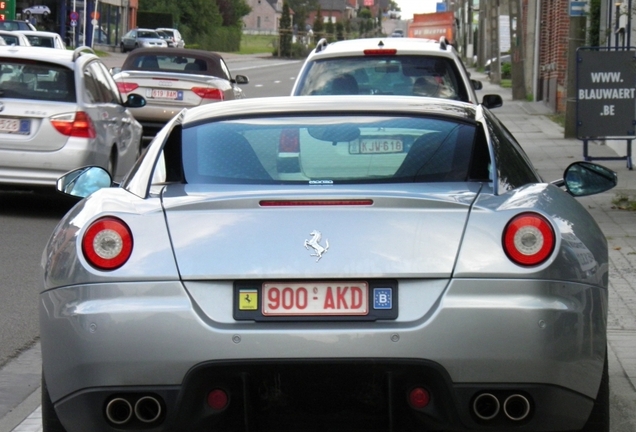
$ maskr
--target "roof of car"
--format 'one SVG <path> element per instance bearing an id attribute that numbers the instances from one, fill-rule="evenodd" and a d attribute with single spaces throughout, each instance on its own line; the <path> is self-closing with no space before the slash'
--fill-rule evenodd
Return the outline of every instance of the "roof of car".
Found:
<path id="1" fill-rule="evenodd" d="M 73 51 L 69 50 L 54 50 L 50 48 L 35 47 L 29 46 L 0 46 L 0 56 L 19 58 L 32 60 L 35 59 L 53 63 L 62 64 L 70 68 L 72 68 L 76 58 L 80 55 L 89 55 L 96 56 L 88 51 L 84 51 L 89 47 L 80 47 Z"/>
<path id="2" fill-rule="evenodd" d="M 37 31 L 29 30 L 15 30 L 17 31 L 13 31 L 26 35 L 34 36 L 51 37 L 60 37 L 59 33 L 45 31 L 35 30 Z"/>
<path id="3" fill-rule="evenodd" d="M 168 56 L 173 57 L 180 56 L 189 57 L 187 56 L 205 58 L 216 61 L 222 60 L 222 56 L 216 53 L 204 50 L 181 48 L 171 48 L 169 51 L 164 48 L 139 48 L 128 54 L 124 64 L 129 63 L 129 60 L 141 56 L 149 55 Z"/>
<path id="4" fill-rule="evenodd" d="M 353 115 L 358 114 L 382 115 L 400 113 L 407 115 L 412 114 L 420 115 L 425 113 L 439 116 L 452 117 L 456 119 L 472 121 L 477 117 L 477 105 L 468 103 L 435 98 L 404 96 L 346 95 L 348 96 L 293 96 L 243 99 L 226 101 L 222 103 L 202 106 L 188 110 L 185 114 L 184 123 L 198 122 L 213 117 L 217 118 L 238 116 L 242 117 L 275 114 L 283 115 L 304 113 L 324 115 L 328 113 Z"/>
<path id="5" fill-rule="evenodd" d="M 445 56 L 453 56 L 455 55 L 451 46 L 447 44 L 446 49 L 442 48 L 440 43 L 431 39 L 415 38 L 396 38 L 384 37 L 382 38 L 354 39 L 350 40 L 338 41 L 321 47 L 313 52 L 312 55 L 336 56 L 356 54 L 362 55 L 364 50 L 369 49 L 397 49 L 399 54 L 416 54 L 433 53 Z"/>

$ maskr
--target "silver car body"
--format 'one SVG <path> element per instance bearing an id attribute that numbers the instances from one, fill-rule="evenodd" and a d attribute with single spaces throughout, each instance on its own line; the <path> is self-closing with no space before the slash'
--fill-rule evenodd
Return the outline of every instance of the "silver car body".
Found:
<path id="1" fill-rule="evenodd" d="M 159 36 L 155 30 L 151 29 L 137 28 L 130 31 L 123 36 L 122 37 L 120 45 L 122 53 L 139 48 L 167 48 L 168 46 L 166 41 Z"/>
<path id="2" fill-rule="evenodd" d="M 163 421 L 155 430 L 169 430 L 179 418 L 188 422 L 199 416 L 222 417 L 188 396 L 230 376 L 257 374 L 258 367 L 281 367 L 270 387 L 262 387 L 262 403 L 272 402 L 291 385 L 282 369 L 303 371 L 295 382 L 308 382 L 313 372 L 349 379 L 338 372 L 376 367 L 393 373 L 395 389 L 402 391 L 401 370 L 429 383 L 438 405 L 452 406 L 454 426 L 472 430 L 489 424 L 515 426 L 521 424 L 510 419 L 480 420 L 470 413 L 475 394 L 511 395 L 517 392 L 532 400 L 532 417 L 521 422 L 528 430 L 561 431 L 581 429 L 592 409 L 603 373 L 606 344 L 608 261 L 606 239 L 593 219 L 575 199 L 556 186 L 542 182 L 513 142 L 519 166 L 507 167 L 497 144 L 501 130 L 493 116 L 478 105 L 403 97 L 346 96 L 252 99 L 205 106 L 182 112 L 165 126 L 122 186 L 100 190 L 76 206 L 58 225 L 43 255 L 44 280 L 39 303 L 44 377 L 53 406 L 68 431 L 111 430 L 103 412 L 109 401 L 134 400 L 147 393 L 163 399 Z M 428 115 L 478 127 L 492 160 L 488 179 L 466 182 L 337 184 L 326 179 L 312 183 L 244 183 L 190 184 L 174 180 L 177 155 L 168 148 L 183 139 L 180 132 L 219 122 L 283 125 L 285 120 L 268 122 L 267 116 L 296 119 L 308 115 L 325 116 L 325 123 L 344 117 L 408 118 Z M 257 291 L 267 281 L 377 281 L 397 288 L 395 316 L 372 321 L 303 319 L 236 319 L 241 286 L 252 284 Z M 553 252 L 541 265 L 525 267 L 512 263 L 502 248 L 502 233 L 512 217 L 529 212 L 539 213 L 557 233 Z M 135 240 L 128 263 L 111 271 L 101 271 L 88 264 L 80 246 L 89 224 L 105 216 L 125 221 Z M 395 393 L 395 420 L 435 414 L 435 408 L 405 409 L 406 394 Z M 521 166 L 533 181 L 511 189 L 505 172 L 516 173 Z M 321 129 L 327 151 L 341 151 L 331 140 L 329 127 Z M 362 394 L 376 394 L 366 374 L 360 383 Z M 311 205 L 346 200 L 351 205 Z M 276 138 L 273 152 L 262 152 L 262 158 L 275 158 Z M 215 140 L 216 135 L 200 132 L 201 139 Z M 270 139 L 265 129 L 252 138 Z M 331 397 L 341 394 L 336 382 Z M 374 202 L 356 207 L 357 200 Z M 244 406 L 240 395 L 232 403 Z"/>
<path id="3" fill-rule="evenodd" d="M 244 98 L 245 95 L 239 84 L 248 84 L 249 78 L 241 74 L 233 78 L 227 65 L 219 54 L 200 50 L 182 49 L 140 49 L 128 55 L 120 71 L 114 74 L 113 77 L 123 95 L 138 94 L 146 98 L 147 102 L 146 106 L 134 111 L 135 118 L 144 126 L 144 135 L 152 136 L 172 118 L 183 109 L 217 102 Z M 204 93 L 210 95 L 204 98 Z"/>
<path id="4" fill-rule="evenodd" d="M 8 46 L 0 48 L 0 60 L 3 70 L 0 87 L 4 93 L 0 96 L 2 126 L 7 125 L 11 122 L 20 122 L 19 132 L 0 132 L 0 185 L 54 186 L 58 177 L 68 171 L 89 164 L 117 170 L 113 176 L 120 180 L 132 166 L 138 156 L 141 137 L 141 126 L 124 105 L 108 71 L 99 58 L 93 54 L 45 48 Z M 71 121 L 80 112 L 86 113 L 93 124 L 94 137 L 68 136 L 57 131 L 52 121 L 57 118 Z M 33 73 L 9 72 L 15 62 L 26 62 L 42 72 L 48 68 L 65 71 L 73 82 L 60 85 L 51 80 L 54 74 L 50 77 Z M 56 96 L 67 90 L 76 96 L 61 100 Z M 97 81 L 111 84 L 108 89 L 94 86 Z M 29 83 L 15 83 L 13 78 L 20 80 L 30 79 Z"/>

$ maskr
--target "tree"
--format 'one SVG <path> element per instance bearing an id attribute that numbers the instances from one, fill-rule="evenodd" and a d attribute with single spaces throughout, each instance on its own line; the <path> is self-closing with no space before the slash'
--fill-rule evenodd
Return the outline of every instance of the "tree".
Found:
<path id="1" fill-rule="evenodd" d="M 298 26 L 298 30 L 302 32 L 306 31 L 307 20 L 311 11 L 315 10 L 319 7 L 318 0 L 287 0 L 290 8 L 294 13 L 294 23 Z"/>
<path id="2" fill-rule="evenodd" d="M 251 9 L 244 0 L 216 0 L 217 5 L 223 18 L 223 26 L 238 26 L 242 28 L 242 18 L 250 13 Z"/>
<path id="3" fill-rule="evenodd" d="M 292 34 L 292 30 L 290 10 L 288 3 L 284 1 L 280 23 L 279 34 L 279 41 L 280 39 L 279 48 L 279 55 L 283 57 L 291 57 Z"/>
<path id="4" fill-rule="evenodd" d="M 320 5 L 317 10 L 315 19 L 313 25 L 314 38 L 318 41 L 323 38 L 324 29 L 324 25 L 321 8 L 320 9 Z"/>
<path id="5" fill-rule="evenodd" d="M 335 29 L 334 24 L 332 20 L 332 17 L 330 16 L 325 26 L 325 28 L 326 36 L 331 43 L 334 39 Z"/>

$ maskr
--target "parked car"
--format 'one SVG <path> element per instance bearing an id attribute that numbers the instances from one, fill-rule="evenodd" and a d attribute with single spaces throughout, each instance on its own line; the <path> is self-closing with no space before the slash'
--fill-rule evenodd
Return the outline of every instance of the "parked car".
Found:
<path id="1" fill-rule="evenodd" d="M 401 29 L 396 29 L 391 33 L 391 37 L 404 37 L 404 31 Z"/>
<path id="2" fill-rule="evenodd" d="M 307 58 L 292 91 L 292 95 L 372 94 L 387 95 L 424 95 L 415 91 L 417 78 L 428 78 L 437 84 L 436 97 L 474 103 L 479 103 L 475 91 L 482 88 L 481 82 L 470 79 L 470 75 L 453 47 L 443 41 L 437 42 L 426 39 L 408 38 L 371 38 L 354 40 L 340 41 L 329 44 L 325 39 L 321 40 Z M 487 97 L 481 103 L 487 102 L 491 98 Z"/>
<path id="3" fill-rule="evenodd" d="M 51 12 L 50 8 L 48 6 L 44 5 L 35 5 L 22 9 L 22 13 L 26 15 L 39 15 L 48 16 Z"/>
<path id="4" fill-rule="evenodd" d="M 20 30 L 15 32 L 17 32 L 22 34 L 27 37 L 31 46 L 47 48 L 52 48 L 57 49 L 66 50 L 66 45 L 59 34 L 53 32 L 41 31 L 34 31 Z"/>
<path id="5" fill-rule="evenodd" d="M 15 20 L 0 20 L 0 30 L 14 31 L 15 30 L 33 30 L 33 31 L 37 30 L 35 26 L 32 25 L 29 21 Z"/>
<path id="6" fill-rule="evenodd" d="M 59 176 L 71 170 L 88 164 L 101 166 L 109 171 L 115 179 L 120 179 L 129 171 L 140 152 L 141 126 L 126 107 L 142 106 L 138 95 L 124 103 L 107 69 L 99 58 L 86 48 L 73 51 L 21 46 L 0 47 L 0 152 L 0 186 L 46 187 L 52 190 Z"/>
<path id="7" fill-rule="evenodd" d="M 185 43 L 180 33 L 177 29 L 171 28 L 157 28 L 156 30 L 161 34 L 165 34 L 167 38 L 168 46 L 172 48 L 185 48 Z"/>
<path id="8" fill-rule="evenodd" d="M 160 37 L 160 36 L 155 30 L 139 28 L 131 30 L 122 37 L 120 46 L 123 53 L 139 48 L 147 48 L 154 47 L 165 48 L 168 46 L 166 41 Z"/>
<path id="9" fill-rule="evenodd" d="M 17 31 L 12 31 L 0 30 L 0 38 L 8 45 L 27 46 L 31 46 L 31 45 L 27 37 L 23 34 Z"/>
<path id="10" fill-rule="evenodd" d="M 205 104 L 235 99 L 243 98 L 244 94 L 239 85 L 249 83 L 248 76 L 237 75 L 233 78 L 227 65 L 219 54 L 201 50 L 146 48 L 136 50 L 128 55 L 121 68 L 112 70 L 113 76 L 122 95 L 139 94 L 147 98 L 147 105 L 143 108 L 134 111 L 135 118 L 144 126 L 144 136 L 153 136 L 160 129 L 175 115 L 185 108 L 190 108 Z"/>
<path id="11" fill-rule="evenodd" d="M 66 432 L 121 430 L 186 431 L 467 431 L 609 431 L 609 399 L 607 359 L 608 242 L 595 221 L 575 197 L 602 192 L 616 185 L 616 173 L 590 162 L 574 162 L 556 182 L 544 183 L 515 139 L 489 110 L 477 104 L 420 97 L 358 95 L 246 99 L 198 107 L 182 112 L 167 124 L 123 183 L 114 188 L 104 169 L 87 167 L 61 177 L 57 190 L 88 199 L 77 204 L 58 224 L 43 254 L 43 280 L 39 297 L 43 369 L 42 408 L 43 425 L 60 423 Z M 278 154 L 289 151 L 300 153 L 299 171 L 279 170 Z"/>

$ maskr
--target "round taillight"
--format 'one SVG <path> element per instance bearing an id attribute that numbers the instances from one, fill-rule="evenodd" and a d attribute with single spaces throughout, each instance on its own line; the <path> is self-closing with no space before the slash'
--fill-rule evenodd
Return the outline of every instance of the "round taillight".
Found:
<path id="1" fill-rule="evenodd" d="M 510 221 L 504 230 L 503 239 L 503 244 L 504 250 L 509 258 L 517 264 L 525 266 L 532 266 L 540 264 L 548 258 L 554 249 L 555 241 L 555 234 L 551 225 L 544 216 L 534 213 L 524 213 L 517 216 Z"/>
<path id="2" fill-rule="evenodd" d="M 98 269 L 103 270 L 113 270 L 122 266 L 129 258 L 132 252 L 133 244 L 133 239 L 129 228 L 122 220 L 112 217 L 106 217 L 97 220 L 91 224 L 85 233 L 82 242 L 82 249 L 85 257 L 89 264 Z"/>
<path id="3" fill-rule="evenodd" d="M 225 408 L 228 404 L 229 398 L 226 392 L 220 389 L 215 389 L 210 391 L 207 398 L 207 402 L 210 407 L 215 410 L 221 410 Z"/>
<path id="4" fill-rule="evenodd" d="M 425 389 L 420 387 L 417 387 L 412 389 L 409 393 L 409 403 L 412 407 L 417 409 L 426 407 L 430 401 L 430 396 L 429 392 Z"/>

